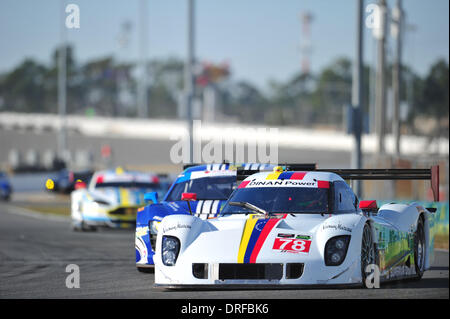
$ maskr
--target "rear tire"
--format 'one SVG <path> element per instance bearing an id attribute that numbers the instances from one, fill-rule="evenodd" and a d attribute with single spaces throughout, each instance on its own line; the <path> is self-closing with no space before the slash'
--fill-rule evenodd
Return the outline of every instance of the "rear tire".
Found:
<path id="1" fill-rule="evenodd" d="M 425 256 L 426 248 L 425 235 L 423 218 L 419 217 L 418 223 L 414 238 L 414 259 L 416 274 L 416 279 L 421 279 L 423 275 L 425 266 Z"/>

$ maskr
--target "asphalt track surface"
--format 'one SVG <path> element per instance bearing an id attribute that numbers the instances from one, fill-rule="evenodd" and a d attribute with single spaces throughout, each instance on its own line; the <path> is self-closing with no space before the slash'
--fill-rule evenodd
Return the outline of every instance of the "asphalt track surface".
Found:
<path id="1" fill-rule="evenodd" d="M 385 284 L 379 289 L 364 289 L 360 288 L 342 289 L 294 289 L 284 290 L 276 289 L 254 290 L 205 290 L 173 291 L 153 288 L 154 275 L 138 273 L 135 267 L 134 232 L 129 230 L 105 230 L 87 233 L 74 232 L 70 230 L 68 218 L 51 218 L 39 215 L 30 215 L 25 211 L 9 204 L 0 203 L 0 298 L 125 298 L 145 298 L 154 299 L 163 298 L 194 299 L 198 298 L 217 299 L 246 299 L 250 298 L 263 299 L 268 298 L 272 299 L 342 298 L 358 299 L 365 298 L 449 298 L 449 254 L 445 251 L 437 251 L 435 261 L 431 270 L 427 271 L 421 281 L 408 281 Z M 67 275 L 66 266 L 70 264 L 77 264 L 80 270 L 80 288 L 67 288 L 65 283 Z"/>

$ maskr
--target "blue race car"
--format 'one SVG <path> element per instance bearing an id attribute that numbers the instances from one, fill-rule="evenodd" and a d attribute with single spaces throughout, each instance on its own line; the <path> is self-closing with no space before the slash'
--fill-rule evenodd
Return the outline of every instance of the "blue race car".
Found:
<path id="1" fill-rule="evenodd" d="M 144 272 L 149 268 L 154 267 L 153 257 L 155 250 L 155 243 L 159 225 L 163 218 L 166 216 L 175 214 L 194 215 L 202 219 L 207 219 L 216 217 L 230 195 L 237 186 L 236 175 L 238 169 L 242 170 L 255 172 L 273 169 L 274 165 L 264 164 L 248 164 L 236 165 L 225 163 L 227 164 L 213 164 L 192 166 L 185 169 L 178 177 L 169 189 L 162 201 L 158 201 L 157 192 L 147 193 L 145 199 L 154 203 L 139 209 L 136 218 L 136 234 L 135 238 L 136 264 L 138 270 Z"/>
<path id="2" fill-rule="evenodd" d="M 0 199 L 8 201 L 10 199 L 12 192 L 12 187 L 8 178 L 7 174 L 1 171 L 0 172 Z"/>
<path id="3" fill-rule="evenodd" d="M 61 193 L 68 194 L 75 190 L 75 186 L 76 182 L 80 180 L 88 185 L 95 171 L 88 170 L 74 171 L 64 168 L 58 172 L 56 177 L 54 181 L 54 187 L 50 190 Z"/>

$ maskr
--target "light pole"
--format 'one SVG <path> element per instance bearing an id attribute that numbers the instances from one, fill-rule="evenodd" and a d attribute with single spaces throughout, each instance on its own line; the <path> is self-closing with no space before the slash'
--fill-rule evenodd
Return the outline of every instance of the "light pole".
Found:
<path id="1" fill-rule="evenodd" d="M 356 0 L 357 11 L 356 14 L 356 42 L 355 58 L 353 68 L 352 93 L 353 119 L 354 140 L 355 142 L 354 150 L 352 154 L 352 168 L 361 169 L 362 165 L 361 138 L 362 132 L 362 116 L 363 90 L 362 81 L 363 83 L 363 0 Z M 362 193 L 362 182 L 357 180 L 354 189 L 358 197 L 361 197 Z"/>
<path id="2" fill-rule="evenodd" d="M 378 11 L 378 28 L 376 37 L 378 41 L 376 80 L 375 112 L 376 114 L 376 130 L 378 141 L 378 151 L 380 155 L 385 154 L 386 112 L 386 92 L 385 69 L 385 47 L 386 31 L 385 33 L 386 25 L 386 0 L 379 0 Z"/>
<path id="3" fill-rule="evenodd" d="M 187 44 L 187 55 L 185 63 L 185 77 L 184 82 L 185 95 L 187 111 L 187 119 L 189 139 L 189 150 L 190 158 L 189 156 L 190 163 L 193 163 L 193 152 L 194 154 L 193 145 L 193 102 L 195 90 L 195 84 L 194 80 L 193 67 L 195 59 L 195 18 L 194 14 L 195 10 L 195 4 L 194 0 L 188 0 L 188 9 Z"/>
<path id="4" fill-rule="evenodd" d="M 67 148 L 66 123 L 66 92 L 67 88 L 66 81 L 67 72 L 66 70 L 67 66 L 66 65 L 67 47 L 66 38 L 67 36 L 65 22 L 65 1 L 60 1 L 60 46 L 58 52 L 58 104 L 59 126 L 59 132 L 57 141 L 58 153 L 58 160 L 64 160 L 65 152 Z"/>
<path id="5" fill-rule="evenodd" d="M 147 51 L 148 35 L 147 31 L 148 23 L 147 0 L 140 0 L 139 9 L 139 13 L 140 21 L 139 19 L 140 29 L 140 61 L 139 61 L 141 72 L 141 80 L 138 85 L 138 117 L 144 119 L 148 117 L 148 107 L 147 78 Z"/>
<path id="6" fill-rule="evenodd" d="M 402 2 L 401 0 L 397 0 L 396 5 L 393 10 L 393 35 L 396 40 L 396 48 L 394 58 L 392 85 L 393 85 L 393 107 L 393 121 L 392 126 L 395 144 L 395 153 L 398 157 L 401 151 L 400 146 L 400 129 L 401 125 L 400 114 L 400 100 L 401 78 L 401 63 L 402 47 L 403 15 Z"/>

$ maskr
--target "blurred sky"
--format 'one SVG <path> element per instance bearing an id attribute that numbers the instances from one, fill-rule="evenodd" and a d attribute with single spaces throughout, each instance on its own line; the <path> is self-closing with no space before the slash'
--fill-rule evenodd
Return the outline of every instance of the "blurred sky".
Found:
<path id="1" fill-rule="evenodd" d="M 311 70 L 316 72 L 339 56 L 354 57 L 355 0 L 282 0 L 232 0 L 222 1 L 196 0 L 196 54 L 200 59 L 219 63 L 227 60 L 232 67 L 233 78 L 249 80 L 264 89 L 269 79 L 285 81 L 299 71 L 301 58 L 300 46 L 302 41 L 301 32 L 300 13 L 307 10 L 313 14 L 314 18 L 311 29 L 313 51 L 311 57 Z M 67 0 L 65 4 L 74 3 L 80 6 L 81 29 L 67 30 L 68 41 L 75 45 L 76 59 L 81 62 L 111 54 L 122 60 L 135 60 L 139 57 L 138 34 L 139 0 Z M 61 6 L 58 0 L 0 0 L 0 72 L 10 70 L 26 57 L 32 57 L 49 64 L 51 54 L 60 39 L 59 16 Z M 448 61 L 449 51 L 449 0 L 403 0 L 404 7 L 408 17 L 408 23 L 416 25 L 416 31 L 407 33 L 404 51 L 404 61 L 409 64 L 422 76 L 427 72 L 431 64 L 441 57 Z M 184 58 L 186 50 L 186 0 L 148 0 L 149 23 L 148 58 L 162 58 L 170 56 Z M 369 29 L 365 29 L 365 63 L 373 64 L 375 60 L 375 45 Z M 132 21 L 129 43 L 126 48 L 120 48 L 118 39 L 123 21 Z M 388 57 L 392 56 L 393 48 L 391 43 L 388 48 Z M 391 9 L 396 1 L 388 0 Z M 365 5 L 374 2 L 366 0 Z"/>

